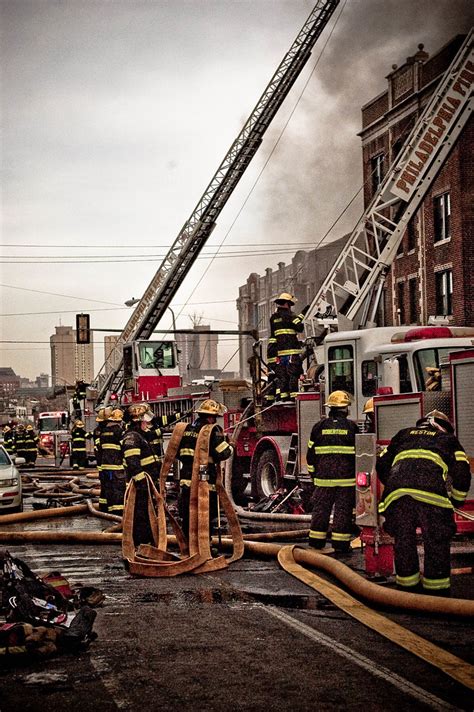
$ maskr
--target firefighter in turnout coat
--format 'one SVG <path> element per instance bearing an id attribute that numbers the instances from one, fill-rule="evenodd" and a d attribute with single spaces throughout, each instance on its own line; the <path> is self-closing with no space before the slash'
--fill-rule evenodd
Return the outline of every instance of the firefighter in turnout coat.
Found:
<path id="1" fill-rule="evenodd" d="M 71 431 L 70 456 L 70 462 L 73 469 L 83 469 L 87 466 L 86 445 L 86 432 L 84 428 L 84 424 L 82 420 L 76 420 Z"/>
<path id="2" fill-rule="evenodd" d="M 30 424 L 26 426 L 25 444 L 26 458 L 26 464 L 34 467 L 36 462 L 38 450 L 38 446 L 39 438 L 34 431 L 34 427 Z"/>
<path id="3" fill-rule="evenodd" d="M 145 543 L 153 543 L 153 538 L 148 515 L 148 488 L 146 475 L 150 476 L 154 484 L 158 487 L 162 460 L 162 444 L 157 450 L 153 442 L 155 438 L 153 427 L 154 416 L 146 404 L 135 404 L 128 407 L 130 421 L 129 426 L 123 437 L 123 450 L 127 482 L 133 479 L 136 486 L 136 496 L 133 527 L 133 538 L 135 547 Z"/>
<path id="4" fill-rule="evenodd" d="M 106 500 L 106 511 L 122 517 L 126 484 L 122 443 L 123 431 L 123 411 L 115 407 L 108 416 L 107 422 L 100 435 L 99 441 L 100 455 L 101 498 Z"/>
<path id="5" fill-rule="evenodd" d="M 410 591 L 422 589 L 431 594 L 448 595 L 450 590 L 450 541 L 455 532 L 453 508 L 462 506 L 469 490 L 471 478 L 468 457 L 456 437 L 449 419 L 444 413 L 434 410 L 418 421 L 415 427 L 402 429 L 395 435 L 387 449 L 380 454 L 377 464 L 377 473 L 384 486 L 383 497 L 378 509 L 385 517 L 385 529 L 394 539 L 396 582 L 401 589 Z M 416 529 L 420 527 L 424 546 L 424 571 L 421 577 L 417 549 Z"/>
<path id="6" fill-rule="evenodd" d="M 350 399 L 345 391 L 333 391 L 324 405 L 330 407 L 329 416 L 316 423 L 312 430 L 308 444 L 307 457 L 308 471 L 313 478 L 315 488 L 312 499 L 313 509 L 309 535 L 309 545 L 322 550 L 326 542 L 331 512 L 334 506 L 333 522 L 331 538 L 334 549 L 339 552 L 350 552 L 350 542 L 353 530 L 353 511 L 355 504 L 355 436 L 358 431 L 356 424 L 347 418 Z"/>
<path id="7" fill-rule="evenodd" d="M 15 433 L 13 429 L 9 425 L 5 425 L 3 429 L 4 446 L 8 454 L 12 457 L 14 457 L 16 453 L 15 437 Z"/>
<path id="8" fill-rule="evenodd" d="M 196 444 L 199 433 L 205 425 L 216 423 L 217 417 L 225 413 L 225 406 L 213 400 L 209 399 L 203 402 L 196 412 L 197 416 L 196 420 L 186 428 L 182 437 L 177 456 L 181 463 L 180 478 L 180 490 L 178 498 L 178 508 L 182 523 L 182 529 L 185 536 L 189 537 L 189 514 L 191 479 Z M 210 494 L 209 510 L 211 522 L 217 515 L 217 497 L 215 485 L 217 472 L 215 464 L 229 458 L 233 452 L 233 445 L 228 442 L 221 428 L 217 426 L 212 432 L 209 449 L 208 473 Z"/>
<path id="9" fill-rule="evenodd" d="M 297 335 L 304 331 L 303 318 L 309 306 L 305 307 L 300 314 L 295 315 L 291 308 L 296 302 L 296 298 L 287 293 L 283 293 L 274 301 L 277 306 L 276 312 L 270 317 L 270 339 L 276 339 L 277 358 L 274 369 L 276 374 L 277 384 L 276 396 L 278 400 L 289 400 L 294 399 L 298 391 L 298 381 L 302 371 L 302 362 L 301 355 L 302 347 Z"/>
<path id="10" fill-rule="evenodd" d="M 102 472 L 102 449 L 100 439 L 102 433 L 107 425 L 108 419 L 113 410 L 110 406 L 105 408 L 100 408 L 96 417 L 97 426 L 93 430 L 92 435 L 94 446 L 94 453 L 99 476 L 100 487 L 99 502 L 99 511 L 107 512 L 106 488 L 104 485 L 104 478 Z"/>

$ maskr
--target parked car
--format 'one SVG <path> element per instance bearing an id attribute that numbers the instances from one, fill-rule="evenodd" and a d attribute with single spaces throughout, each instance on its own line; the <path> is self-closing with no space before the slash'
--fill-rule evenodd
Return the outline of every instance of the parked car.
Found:
<path id="1" fill-rule="evenodd" d="M 25 459 L 17 457 L 12 459 L 3 446 L 0 446 L 0 515 L 5 512 L 8 513 L 19 512 L 23 510 L 22 493 L 22 486 L 21 477 L 15 465 L 20 465 L 25 463 Z"/>

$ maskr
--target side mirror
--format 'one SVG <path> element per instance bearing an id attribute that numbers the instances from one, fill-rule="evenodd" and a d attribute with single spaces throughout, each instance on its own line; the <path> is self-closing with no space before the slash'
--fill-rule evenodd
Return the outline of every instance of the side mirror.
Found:
<path id="1" fill-rule="evenodd" d="M 14 460 L 14 464 L 17 465 L 24 465 L 26 462 L 25 458 L 21 457 L 15 457 Z"/>

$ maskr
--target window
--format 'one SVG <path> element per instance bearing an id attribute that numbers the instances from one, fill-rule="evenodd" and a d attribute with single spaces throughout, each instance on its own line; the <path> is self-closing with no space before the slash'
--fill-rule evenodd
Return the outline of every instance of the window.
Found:
<path id="1" fill-rule="evenodd" d="M 409 304 L 409 322 L 413 324 L 418 322 L 419 303 L 418 296 L 417 281 L 416 277 L 408 280 Z"/>
<path id="2" fill-rule="evenodd" d="M 361 368 L 362 394 L 367 397 L 373 396 L 376 394 L 377 384 L 377 364 L 373 361 L 362 361 Z"/>
<path id="3" fill-rule="evenodd" d="M 447 270 L 441 271 L 435 274 L 436 306 L 436 316 L 445 316 L 453 314 L 452 313 L 453 278 L 451 269 Z"/>
<path id="4" fill-rule="evenodd" d="M 139 350 L 140 366 L 145 369 L 155 369 L 172 368 L 175 366 L 175 362 L 172 342 L 147 342 L 139 344 Z"/>
<path id="5" fill-rule="evenodd" d="M 371 159 L 372 192 L 375 193 L 382 182 L 384 174 L 383 170 L 384 158 L 384 154 L 379 154 Z"/>
<path id="6" fill-rule="evenodd" d="M 343 345 L 345 346 L 329 347 L 328 352 L 329 380 L 329 393 L 335 390 L 343 390 L 354 395 L 354 371 L 353 348 L 349 345 Z"/>
<path id="7" fill-rule="evenodd" d="M 450 193 L 445 193 L 434 198 L 434 243 L 451 238 L 451 216 Z"/>
<path id="8" fill-rule="evenodd" d="M 412 388 L 409 370 L 408 360 L 406 355 L 401 355 L 397 357 L 399 367 L 400 393 L 407 393 L 412 392 Z"/>
<path id="9" fill-rule="evenodd" d="M 412 219 L 408 224 L 406 233 L 407 235 L 407 251 L 409 252 L 416 248 L 416 239 L 417 239 L 415 223 Z"/>
<path id="10" fill-rule="evenodd" d="M 397 307 L 398 321 L 398 325 L 402 325 L 405 324 L 405 311 L 404 298 L 404 294 L 405 282 L 397 282 Z"/>
<path id="11" fill-rule="evenodd" d="M 441 390 L 441 375 L 440 364 L 447 362 L 449 353 L 462 349 L 457 349 L 449 347 L 434 349 L 420 349 L 414 354 L 415 368 L 417 377 L 418 387 L 419 391 L 436 390 Z"/>

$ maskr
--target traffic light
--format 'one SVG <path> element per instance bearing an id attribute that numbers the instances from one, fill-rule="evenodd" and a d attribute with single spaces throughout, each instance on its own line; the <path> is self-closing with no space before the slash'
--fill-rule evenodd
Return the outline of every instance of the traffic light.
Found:
<path id="1" fill-rule="evenodd" d="M 82 314 L 76 314 L 76 344 L 90 344 L 90 315 L 81 313 Z"/>

